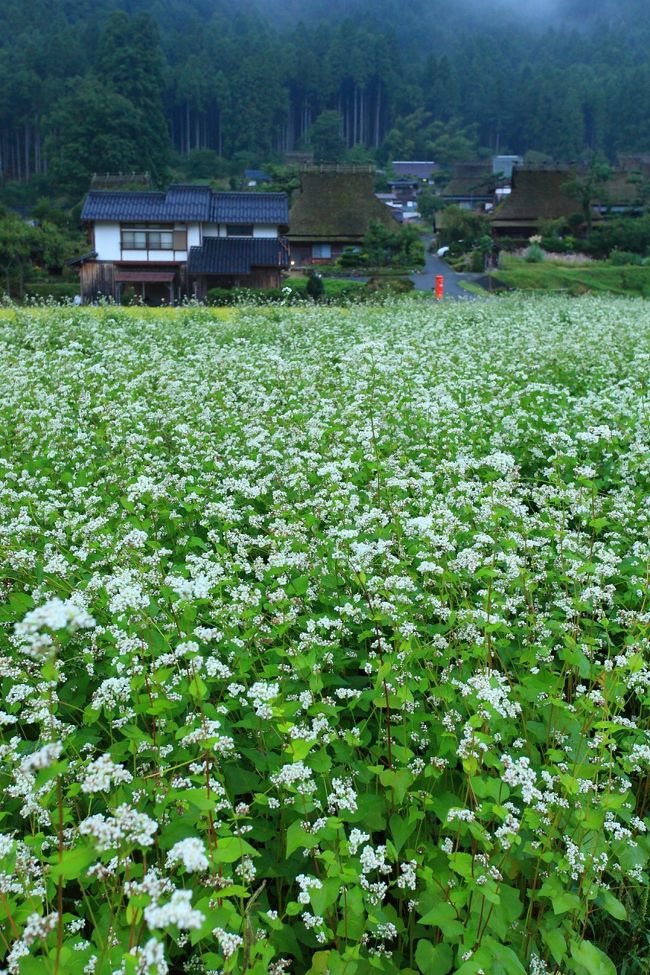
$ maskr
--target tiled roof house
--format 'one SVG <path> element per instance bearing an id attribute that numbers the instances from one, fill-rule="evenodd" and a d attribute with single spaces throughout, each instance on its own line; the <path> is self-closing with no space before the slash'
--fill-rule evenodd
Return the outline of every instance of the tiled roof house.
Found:
<path id="1" fill-rule="evenodd" d="M 77 262 L 80 272 L 82 298 L 89 302 L 101 295 L 121 301 L 126 286 L 132 287 L 136 295 L 147 304 L 173 303 L 188 294 L 203 298 L 210 287 L 221 286 L 275 287 L 280 284 L 282 270 L 288 266 L 288 252 L 284 235 L 288 229 L 288 202 L 285 193 L 237 193 L 215 192 L 206 186 L 172 185 L 167 192 L 147 191 L 122 192 L 108 191 L 91 191 L 85 200 L 81 218 L 88 226 L 92 250 Z"/>

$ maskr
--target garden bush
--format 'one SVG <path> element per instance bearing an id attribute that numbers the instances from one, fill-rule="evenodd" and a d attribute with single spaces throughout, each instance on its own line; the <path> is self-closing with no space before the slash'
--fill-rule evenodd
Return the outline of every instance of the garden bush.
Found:
<path id="1" fill-rule="evenodd" d="M 650 354 L 650 310 L 641 300 L 507 298 L 492 302 L 396 302 L 388 307 L 238 308 L 228 322 L 205 306 L 142 316 L 132 309 L 0 309 L 0 565 L 3 704 L 0 710 L 0 931 L 0 966 L 11 975 L 240 975 L 448 975 L 611 975 L 647 971 L 648 818 L 650 755 L 648 639 L 650 441 L 645 410 Z"/>
<path id="2" fill-rule="evenodd" d="M 609 259 L 611 264 L 614 266 L 619 266 L 632 265 L 641 266 L 644 262 L 644 258 L 639 254 L 631 252 L 618 250 L 613 250 L 610 255 Z"/>

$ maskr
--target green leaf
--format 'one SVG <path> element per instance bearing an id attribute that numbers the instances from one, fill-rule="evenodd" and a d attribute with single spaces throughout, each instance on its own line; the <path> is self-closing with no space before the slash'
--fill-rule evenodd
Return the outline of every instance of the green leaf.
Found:
<path id="1" fill-rule="evenodd" d="M 542 936 L 545 942 L 548 946 L 557 964 L 560 964 L 566 955 L 567 951 L 565 936 L 560 928 L 555 928 L 548 931 L 542 929 Z"/>
<path id="2" fill-rule="evenodd" d="M 395 803 L 399 804 L 403 801 L 408 788 L 412 783 L 414 778 L 411 772 L 406 769 L 399 770 L 387 769 L 382 769 L 379 773 L 379 778 L 381 783 L 384 787 L 392 789 Z"/>
<path id="3" fill-rule="evenodd" d="M 452 905 L 446 901 L 442 901 L 430 910 L 420 919 L 419 923 L 428 926 L 433 926 L 438 927 L 446 938 L 454 938 L 461 934 L 463 930 L 463 925 L 457 918 L 456 913 Z"/>
<path id="4" fill-rule="evenodd" d="M 286 855 L 288 858 L 294 852 L 299 849 L 310 849 L 318 845 L 318 838 L 304 829 L 299 821 L 295 821 L 287 828 Z"/>
<path id="5" fill-rule="evenodd" d="M 588 941 L 572 941 L 571 946 L 571 954 L 575 961 L 584 968 L 589 975 L 616 975 L 616 969 L 613 963 L 609 957 L 592 943 Z"/>
<path id="6" fill-rule="evenodd" d="M 598 905 L 603 907 L 606 912 L 618 920 L 627 920 L 628 916 L 627 911 L 623 903 L 617 898 L 608 889 L 601 889 L 598 894 L 596 901 Z"/>
<path id="7" fill-rule="evenodd" d="M 526 970 L 515 953 L 510 947 L 491 941 L 488 947 L 495 963 L 497 963 L 507 975 L 526 975 Z"/>
<path id="8" fill-rule="evenodd" d="M 330 955 L 330 951 L 316 951 L 312 958 L 312 964 L 306 975 L 325 975 L 329 968 L 328 961 Z"/>
<path id="9" fill-rule="evenodd" d="M 69 879 L 80 877 L 86 867 L 97 860 L 97 854 L 90 846 L 84 846 L 63 852 L 60 862 L 57 857 L 56 862 L 53 862 L 50 871 L 52 879 L 56 882 L 60 879 L 68 880 Z"/>
<path id="10" fill-rule="evenodd" d="M 231 863 L 237 861 L 245 855 L 252 856 L 258 856 L 258 852 L 249 844 L 240 837 L 218 837 L 216 846 L 211 853 L 211 857 L 215 863 Z"/>
<path id="11" fill-rule="evenodd" d="M 451 969 L 453 965 L 453 953 L 451 947 L 446 944 L 433 945 L 430 941 L 420 940 L 417 944 L 415 955 L 415 960 L 422 975 L 446 975 Z"/>

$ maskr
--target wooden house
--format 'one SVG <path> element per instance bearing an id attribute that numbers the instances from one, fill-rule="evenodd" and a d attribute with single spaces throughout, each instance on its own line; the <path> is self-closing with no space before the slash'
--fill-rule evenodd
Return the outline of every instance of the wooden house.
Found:
<path id="1" fill-rule="evenodd" d="M 166 192 L 90 191 L 84 203 L 81 218 L 87 225 L 92 249 L 76 262 L 79 271 L 81 296 L 86 303 L 103 296 L 120 302 L 126 290 L 146 304 L 172 303 L 189 294 L 203 298 L 209 288 L 218 286 L 273 287 L 280 286 L 282 271 L 288 267 L 288 251 L 284 235 L 288 228 L 288 201 L 285 193 L 238 193 L 214 192 L 207 186 L 172 185 Z"/>
<path id="2" fill-rule="evenodd" d="M 374 169 L 366 166 L 333 166 L 306 167 L 301 173 L 301 184 L 292 204 L 289 221 L 290 227 L 288 236 L 292 264 L 303 267 L 328 263 L 338 258 L 346 247 L 360 247 L 372 220 L 394 228 L 395 220 L 389 208 L 374 196 Z"/>

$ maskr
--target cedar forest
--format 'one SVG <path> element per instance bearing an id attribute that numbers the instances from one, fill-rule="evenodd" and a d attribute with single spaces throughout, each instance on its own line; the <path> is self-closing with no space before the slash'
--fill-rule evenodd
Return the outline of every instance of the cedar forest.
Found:
<path id="1" fill-rule="evenodd" d="M 245 0 L 4 0 L 0 12 L 0 173 L 4 183 L 30 182 L 33 196 L 78 201 L 94 172 L 149 171 L 159 184 L 173 173 L 188 179 L 227 174 L 227 167 L 263 164 L 309 144 L 310 135 L 334 122 L 340 129 L 340 150 L 349 160 L 386 162 L 395 158 L 432 158 L 446 166 L 480 150 L 543 153 L 555 159 L 575 160 L 591 152 L 614 159 L 618 151 L 650 151 L 650 24 L 637 0 L 616 5 L 568 0 L 561 4 L 562 16 L 524 17 L 514 9 L 482 2 L 451 4 L 421 0 L 337 0 L 328 4 Z"/>

